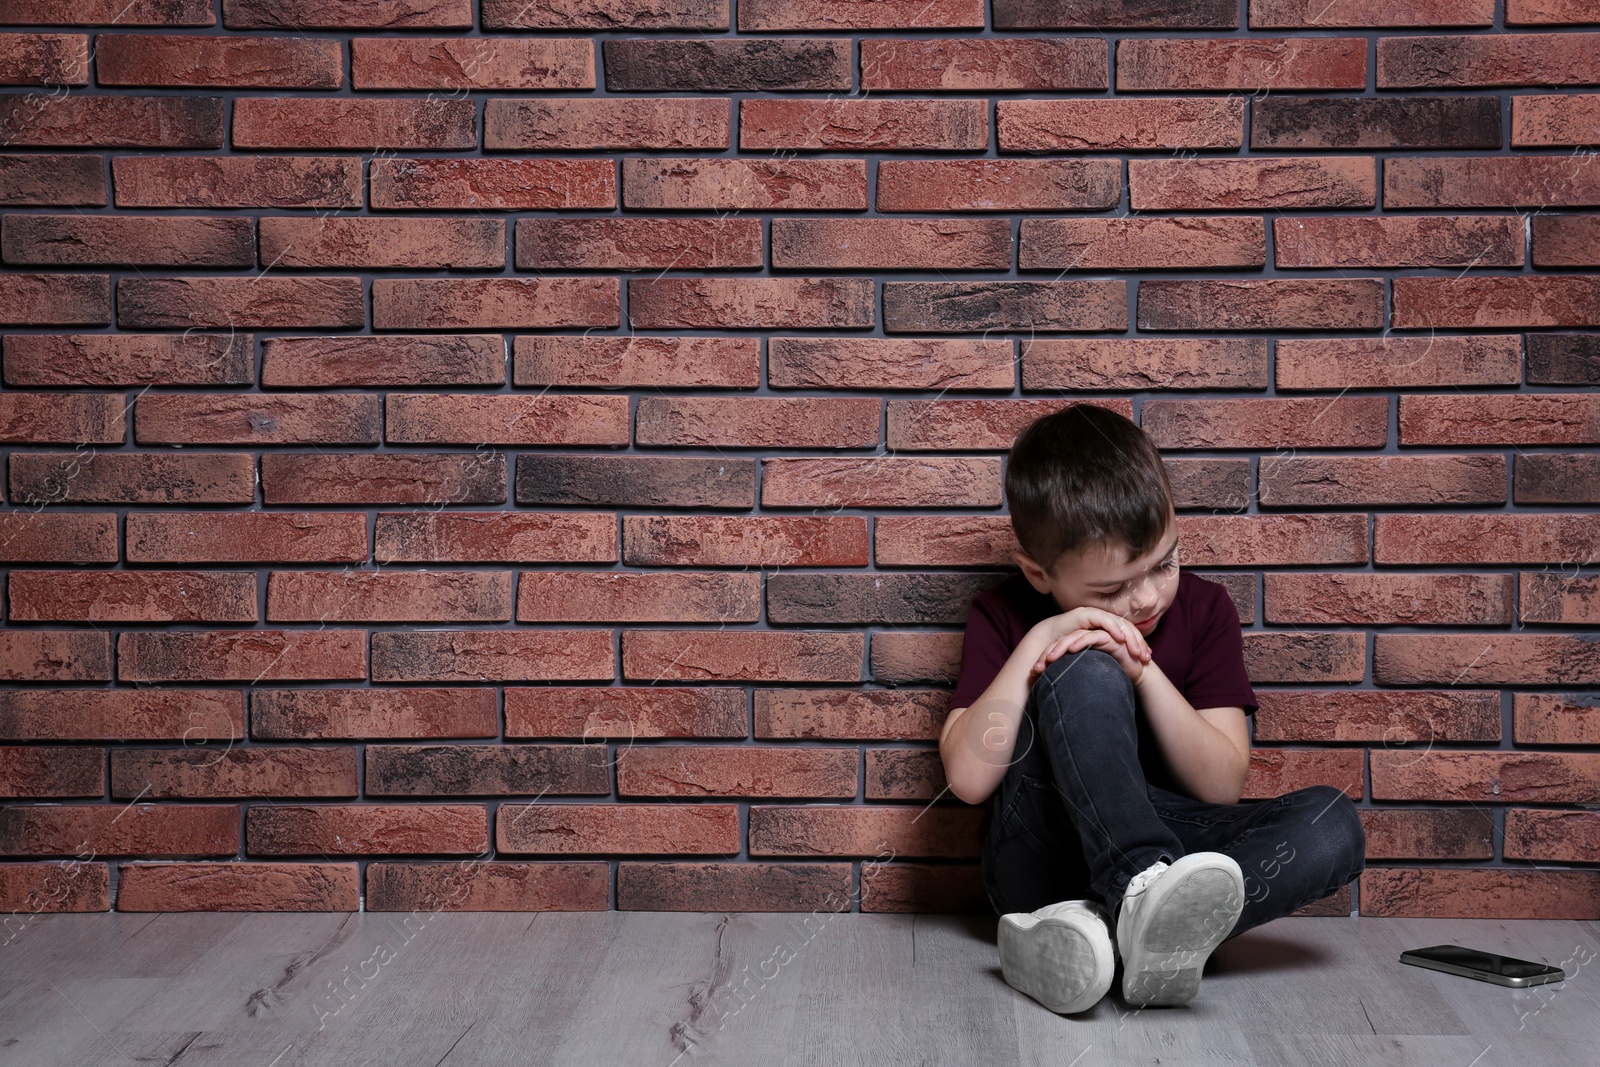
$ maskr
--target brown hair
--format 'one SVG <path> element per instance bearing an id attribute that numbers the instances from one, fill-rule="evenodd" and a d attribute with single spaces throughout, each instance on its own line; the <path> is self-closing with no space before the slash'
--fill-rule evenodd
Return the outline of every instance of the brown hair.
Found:
<path id="1" fill-rule="evenodd" d="M 1159 452 L 1147 434 L 1129 418 L 1099 405 L 1076 403 L 1033 421 L 1019 434 L 1008 455 L 1004 489 L 1013 528 L 1022 551 L 1050 574 L 1064 552 L 1082 552 L 1096 544 L 1127 546 L 1133 559 L 1155 549 L 1167 528 L 1172 505 L 1171 487 Z"/>

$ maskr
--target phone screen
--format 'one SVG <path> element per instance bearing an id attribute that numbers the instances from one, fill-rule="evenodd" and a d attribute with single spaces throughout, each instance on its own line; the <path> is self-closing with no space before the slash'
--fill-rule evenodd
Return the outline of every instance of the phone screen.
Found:
<path id="1" fill-rule="evenodd" d="M 1530 977 L 1545 973 L 1551 969 L 1549 965 L 1457 946 L 1435 946 L 1411 951 L 1412 955 L 1471 968 L 1508 977 Z"/>

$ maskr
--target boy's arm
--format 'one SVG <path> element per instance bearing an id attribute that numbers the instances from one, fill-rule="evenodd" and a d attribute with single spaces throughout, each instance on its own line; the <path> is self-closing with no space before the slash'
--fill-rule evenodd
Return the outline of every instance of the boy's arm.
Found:
<path id="1" fill-rule="evenodd" d="M 1055 635 L 1038 624 L 1024 636 L 988 687 L 968 707 L 951 709 L 941 733 L 939 749 L 950 792 L 970 804 L 979 804 L 991 795 L 1003 779 L 1010 762 L 1030 690 L 1029 674 L 1033 665 L 1044 652 Z"/>
<path id="2" fill-rule="evenodd" d="M 1156 739 L 1175 778 L 1194 799 L 1217 804 L 1236 804 L 1241 798 L 1249 768 L 1249 735 L 1242 706 L 1195 709 L 1153 660 L 1144 665 L 1135 688 Z"/>

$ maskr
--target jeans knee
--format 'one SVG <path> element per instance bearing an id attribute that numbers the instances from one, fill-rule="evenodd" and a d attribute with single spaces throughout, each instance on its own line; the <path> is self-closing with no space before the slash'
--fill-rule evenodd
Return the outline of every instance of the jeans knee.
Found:
<path id="1" fill-rule="evenodd" d="M 1330 785 L 1317 785 L 1299 791 L 1303 796 L 1302 804 L 1310 811 L 1304 830 L 1310 839 L 1322 843 L 1335 866 L 1339 866 L 1352 880 L 1365 869 L 1366 836 L 1358 808 L 1344 791 Z"/>
<path id="2" fill-rule="evenodd" d="M 1079 687 L 1091 686 L 1097 688 L 1126 686 L 1131 690 L 1132 682 L 1115 657 L 1105 650 L 1097 648 L 1087 648 L 1064 654 L 1048 664 L 1034 684 L 1036 688 L 1040 686 L 1058 687 L 1064 685 Z"/>

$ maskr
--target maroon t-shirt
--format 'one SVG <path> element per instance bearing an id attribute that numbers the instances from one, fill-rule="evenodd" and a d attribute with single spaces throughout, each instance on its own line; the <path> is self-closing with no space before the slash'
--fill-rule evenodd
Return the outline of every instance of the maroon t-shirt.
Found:
<path id="1" fill-rule="evenodd" d="M 1195 709 L 1241 706 L 1251 716 L 1258 706 L 1243 661 L 1242 627 L 1231 596 L 1223 585 L 1182 569 L 1175 598 L 1153 632 L 1145 637 L 1155 662 Z M 1037 592 L 1020 572 L 975 596 L 969 609 L 959 678 L 950 702 L 951 709 L 970 706 L 989 686 L 1029 629 L 1046 617 L 1064 613 L 1051 594 Z M 1187 795 L 1175 782 L 1141 707 L 1137 714 L 1140 761 L 1148 781 Z"/>

